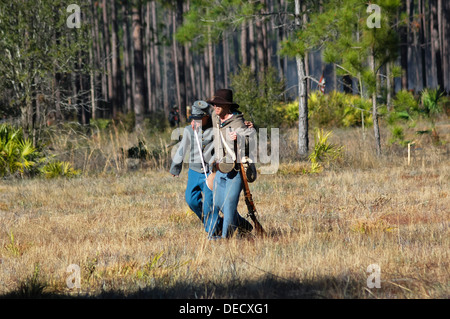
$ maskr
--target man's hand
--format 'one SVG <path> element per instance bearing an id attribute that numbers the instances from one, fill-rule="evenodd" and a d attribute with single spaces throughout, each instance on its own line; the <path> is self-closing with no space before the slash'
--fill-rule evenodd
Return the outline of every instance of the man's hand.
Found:
<path id="1" fill-rule="evenodd" d="M 249 128 L 253 128 L 254 126 L 252 122 L 250 121 L 244 121 L 244 124 Z"/>
<path id="2" fill-rule="evenodd" d="M 200 127 L 201 127 L 201 121 L 197 120 L 192 120 L 191 122 L 191 126 L 193 130 L 195 130 Z"/>
<path id="3" fill-rule="evenodd" d="M 237 139 L 237 133 L 234 131 L 229 131 L 228 133 L 231 140 L 233 141 Z"/>

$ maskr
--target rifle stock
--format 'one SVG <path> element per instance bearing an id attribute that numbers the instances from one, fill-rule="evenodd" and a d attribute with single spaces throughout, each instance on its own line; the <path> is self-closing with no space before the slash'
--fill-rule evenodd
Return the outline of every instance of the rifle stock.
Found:
<path id="1" fill-rule="evenodd" d="M 259 222 L 256 216 L 257 211 L 254 203 L 252 197 L 249 187 L 245 171 L 245 169 L 242 162 L 240 164 L 240 169 L 241 177 L 243 182 L 245 195 L 245 200 L 248 210 L 248 214 L 255 226 L 256 233 L 261 236 L 266 234 L 266 233 L 262 226 Z"/>

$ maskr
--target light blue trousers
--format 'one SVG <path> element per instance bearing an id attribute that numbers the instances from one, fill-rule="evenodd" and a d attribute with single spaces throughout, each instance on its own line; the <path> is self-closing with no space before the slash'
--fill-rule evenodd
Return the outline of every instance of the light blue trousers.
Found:
<path id="1" fill-rule="evenodd" d="M 221 228 L 222 234 L 221 233 L 222 238 L 227 238 L 231 237 L 238 226 L 243 218 L 238 214 L 237 209 L 240 193 L 242 189 L 242 183 L 240 173 L 234 170 L 226 174 L 218 171 L 215 177 L 213 191 L 213 202 L 212 209 L 205 214 L 205 227 L 210 237 L 214 237 L 214 234 L 220 233 L 217 230 Z M 223 215 L 223 221 L 221 226 L 219 212 L 220 210 Z"/>
<path id="2" fill-rule="evenodd" d="M 214 224 L 205 222 L 205 217 L 209 215 L 213 205 L 213 192 L 207 187 L 206 183 L 206 179 L 204 173 L 200 173 L 193 170 L 189 168 L 188 175 L 188 180 L 186 189 L 185 194 L 185 198 L 187 203 L 190 208 L 197 216 L 201 221 L 204 224 L 205 230 L 208 234 L 217 235 L 216 231 L 217 232 L 221 230 L 222 218 L 218 216 L 218 217 Z"/>

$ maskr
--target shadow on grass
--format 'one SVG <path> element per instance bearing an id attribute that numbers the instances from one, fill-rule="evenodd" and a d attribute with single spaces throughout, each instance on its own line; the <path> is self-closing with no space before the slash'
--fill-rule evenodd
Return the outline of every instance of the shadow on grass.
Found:
<path id="1" fill-rule="evenodd" d="M 155 285 L 128 291 L 106 290 L 97 294 L 76 294 L 50 293 L 43 290 L 30 293 L 24 292 L 20 290 L 14 291 L 4 295 L 0 295 L 0 299 L 313 299 L 344 298 L 365 298 L 369 297 L 364 291 L 364 286 L 365 282 L 356 281 L 347 276 L 340 278 L 330 277 L 326 277 L 311 281 L 289 280 L 270 275 L 268 275 L 256 281 L 251 280 L 219 284 L 212 282 L 197 284 L 178 282 L 168 286 L 164 285 Z"/>

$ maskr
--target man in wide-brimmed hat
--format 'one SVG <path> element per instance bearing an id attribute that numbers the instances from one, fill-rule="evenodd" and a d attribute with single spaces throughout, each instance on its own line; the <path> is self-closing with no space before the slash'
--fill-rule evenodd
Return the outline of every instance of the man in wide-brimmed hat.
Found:
<path id="1" fill-rule="evenodd" d="M 214 198 L 213 205 L 205 217 L 205 226 L 211 238 L 218 238 L 213 235 L 218 232 L 217 229 L 222 227 L 222 238 L 230 238 L 236 229 L 244 223 L 249 231 L 253 228 L 247 220 L 242 220 L 237 212 L 237 207 L 241 190 L 242 190 L 242 183 L 239 168 L 234 166 L 238 158 L 238 149 L 235 141 L 238 141 L 238 135 L 247 136 L 255 132 L 253 127 L 249 128 L 245 123 L 242 113 L 238 111 L 239 105 L 233 101 L 233 92 L 228 89 L 221 89 L 216 91 L 213 97 L 206 101 L 214 107 L 214 112 L 212 115 L 212 121 L 214 129 L 214 154 L 216 161 L 214 165 L 217 170 L 214 180 L 213 194 Z M 223 215 L 223 224 L 220 226 L 219 210 Z"/>
<path id="2" fill-rule="evenodd" d="M 181 173 L 183 162 L 186 152 L 190 149 L 190 157 L 188 175 L 188 180 L 185 192 L 185 198 L 188 205 L 204 224 L 204 218 L 212 208 L 213 198 L 212 190 L 207 187 L 206 182 L 206 175 L 212 172 L 210 168 L 214 160 L 213 154 L 214 150 L 213 138 L 214 138 L 211 119 L 212 106 L 202 100 L 194 102 L 191 109 L 192 113 L 189 119 L 192 123 L 184 128 L 183 137 L 173 158 L 170 173 L 175 177 Z M 208 228 L 204 225 L 207 232 L 216 236 L 221 234 L 222 226 L 222 218 L 218 217 L 215 225 L 215 229 Z M 238 224 L 244 229 L 248 230 L 251 226 L 244 218 L 237 214 Z M 253 127 L 253 123 L 246 121 L 248 127 Z M 198 145 L 202 148 L 202 152 L 200 152 Z M 193 133 L 195 128 L 197 134 Z M 201 156 L 203 156 L 203 165 L 202 160 Z"/>
<path id="3" fill-rule="evenodd" d="M 218 90 L 217 90 L 212 98 L 206 101 L 208 103 L 213 106 L 218 105 L 226 105 L 230 106 L 231 109 L 235 109 L 239 108 L 239 105 L 233 101 L 233 94 L 232 90 L 228 89 L 220 89 Z"/>

